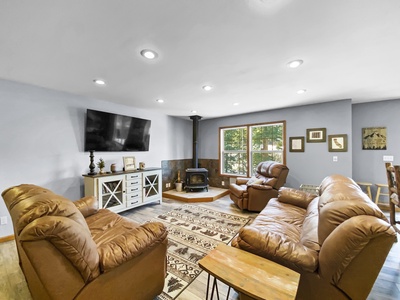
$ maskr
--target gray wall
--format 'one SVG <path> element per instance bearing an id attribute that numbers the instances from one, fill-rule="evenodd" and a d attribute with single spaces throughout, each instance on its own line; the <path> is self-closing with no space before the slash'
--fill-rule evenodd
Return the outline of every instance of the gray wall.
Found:
<path id="1" fill-rule="evenodd" d="M 0 80 L 0 150 L 0 192 L 8 187 L 24 183 L 33 183 L 50 189 L 71 199 L 79 199 L 83 194 L 83 185 L 82 174 L 88 173 L 89 157 L 83 149 L 85 110 L 89 108 L 145 118 L 152 120 L 150 148 L 150 152 L 108 153 L 95 153 L 95 160 L 102 156 L 108 169 L 111 163 L 115 163 L 122 169 L 122 156 L 135 156 L 137 161 L 144 161 L 147 166 L 161 167 L 161 160 L 189 159 L 192 155 L 192 121 L 167 116 L 150 111 L 114 104 L 97 99 L 93 99 L 8 81 Z M 219 144 L 218 127 L 286 120 L 287 129 L 286 144 L 291 136 L 305 136 L 307 128 L 327 127 L 327 134 L 349 134 L 348 153 L 328 153 L 328 143 L 305 143 L 305 153 L 295 153 L 287 152 L 287 163 L 290 169 L 287 186 L 298 187 L 302 184 L 318 184 L 325 176 L 336 173 L 352 177 L 356 180 L 386 183 L 382 155 L 394 155 L 396 164 L 400 164 L 400 158 L 397 154 L 400 149 L 400 140 L 398 136 L 400 121 L 397 114 L 400 109 L 400 100 L 396 100 L 352 105 L 350 99 L 326 103 L 282 109 L 200 121 L 199 136 L 199 159 L 218 159 Z M 388 135 L 388 149 L 384 151 L 361 150 L 361 128 L 375 126 L 386 126 Z M 13 231 L 10 219 L 9 224 L 0 226 L 0 237 L 12 235 Z M 0 201 L 0 216 L 9 216 L 3 201 Z M 333 155 L 338 156 L 338 163 L 332 160 Z"/>
<path id="2" fill-rule="evenodd" d="M 392 100 L 388 101 L 384 101 L 359 104 L 353 104 L 353 156 L 352 160 L 353 164 L 353 178 L 357 181 L 364 181 L 374 183 L 387 183 L 383 157 L 385 155 L 390 155 L 394 156 L 394 164 L 400 164 L 400 119 L 399 115 L 400 109 L 400 100 Z M 362 150 L 362 129 L 368 127 L 387 127 L 387 150 Z M 375 187 L 373 187 L 373 195 L 375 192 Z M 386 199 L 383 196 L 382 200 Z"/>
<path id="3" fill-rule="evenodd" d="M 327 135 L 334 134 L 348 134 L 348 152 L 328 152 L 328 142 L 324 143 L 305 143 L 305 153 L 299 153 L 287 152 L 287 164 L 290 170 L 286 185 L 292 187 L 298 188 L 301 184 L 313 184 L 318 185 L 325 176 L 336 173 L 348 176 L 352 176 L 352 141 L 351 137 L 352 129 L 352 111 L 351 100 L 341 100 L 327 103 L 288 108 L 240 115 L 216 119 L 204 120 L 200 121 L 199 148 L 199 158 L 217 159 L 219 156 L 219 127 L 278 121 L 286 120 L 286 145 L 289 145 L 289 137 L 296 136 L 306 136 L 306 129 L 311 128 L 327 128 Z M 333 162 L 333 155 L 338 156 L 338 162 Z"/>
<path id="4" fill-rule="evenodd" d="M 101 157 L 105 160 L 108 171 L 111 163 L 117 163 L 118 170 L 123 168 L 122 156 L 135 156 L 137 162 L 144 161 L 148 167 L 161 167 L 161 161 L 170 159 L 191 158 L 192 152 L 192 147 L 190 143 L 192 132 L 190 119 L 184 120 L 148 111 L 65 93 L 8 81 L 0 80 L 0 122 L 1 126 L 0 135 L 0 192 L 9 187 L 23 183 L 30 183 L 42 186 L 71 199 L 79 199 L 83 194 L 83 180 L 81 175 L 89 172 L 89 153 L 83 151 L 85 114 L 87 108 L 113 112 L 152 120 L 150 143 L 150 152 L 133 152 L 95 153 L 95 162 Z M 0 225 L 0 237 L 14 234 L 7 210 L 1 198 L 0 203 L 0 216 L 8 216 L 8 225 Z"/>

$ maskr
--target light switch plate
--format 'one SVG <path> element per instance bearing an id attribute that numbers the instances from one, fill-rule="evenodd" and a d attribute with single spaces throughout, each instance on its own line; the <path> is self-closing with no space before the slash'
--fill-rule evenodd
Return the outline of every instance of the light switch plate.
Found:
<path id="1" fill-rule="evenodd" d="M 387 155 L 383 156 L 383 161 L 386 162 L 393 162 L 394 161 L 394 157 L 392 156 Z"/>

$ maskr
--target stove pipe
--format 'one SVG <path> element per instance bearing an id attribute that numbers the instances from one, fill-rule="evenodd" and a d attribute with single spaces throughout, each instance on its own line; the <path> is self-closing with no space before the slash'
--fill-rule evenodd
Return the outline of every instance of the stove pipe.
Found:
<path id="1" fill-rule="evenodd" d="M 192 161 L 193 168 L 198 168 L 198 136 L 199 120 L 203 117 L 196 115 L 194 116 L 190 116 L 190 120 L 191 118 L 193 121 L 193 162 Z"/>

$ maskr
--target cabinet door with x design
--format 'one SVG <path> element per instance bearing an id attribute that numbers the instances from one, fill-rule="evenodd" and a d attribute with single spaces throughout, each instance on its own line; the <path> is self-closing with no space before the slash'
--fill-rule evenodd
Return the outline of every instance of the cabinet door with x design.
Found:
<path id="1" fill-rule="evenodd" d="M 106 177 L 98 179 L 99 193 L 98 197 L 99 203 L 99 208 L 106 208 L 115 211 L 125 208 L 125 196 L 124 183 L 125 175 L 120 175 L 118 176 Z"/>
<path id="2" fill-rule="evenodd" d="M 162 172 L 160 170 L 152 171 L 144 172 L 143 175 L 143 202 L 146 202 L 158 200 L 159 200 L 161 204 L 161 173 Z"/>

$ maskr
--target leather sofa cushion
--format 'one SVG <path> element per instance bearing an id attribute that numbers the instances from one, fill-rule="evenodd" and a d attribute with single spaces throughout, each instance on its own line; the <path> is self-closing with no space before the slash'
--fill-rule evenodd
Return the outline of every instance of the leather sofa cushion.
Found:
<path id="1" fill-rule="evenodd" d="M 74 204 L 82 214 L 85 218 L 98 212 L 98 202 L 96 197 L 92 196 L 86 196 L 88 197 L 81 198 L 81 199 L 74 202 L 73 201 Z"/>
<path id="2" fill-rule="evenodd" d="M 131 219 L 125 218 L 106 209 L 99 209 L 97 214 L 87 217 L 86 219 L 94 241 L 97 245 L 100 257 L 100 266 L 102 271 L 106 272 L 128 260 L 138 256 L 146 250 L 164 241 L 167 236 L 167 229 L 162 223 L 156 222 L 152 222 L 141 225 Z"/>
<path id="3" fill-rule="evenodd" d="M 232 243 L 232 245 L 279 263 L 297 271 L 305 270 L 311 272 L 315 271 L 318 266 L 318 253 L 315 246 L 319 242 L 312 240 L 311 236 L 302 236 L 303 221 L 307 215 L 307 210 L 303 208 L 281 202 L 274 198 L 269 201 L 266 207 L 251 224 L 241 229 L 238 236 Z M 312 245 L 311 249 L 307 245 Z M 304 241 L 306 245 L 301 242 Z"/>
<path id="4" fill-rule="evenodd" d="M 292 188 L 282 187 L 279 189 L 278 200 L 281 202 L 290 204 L 301 207 L 305 209 L 307 209 L 307 208 L 310 203 L 316 196 L 317 195 L 312 194 L 299 190 L 294 189 Z"/>
<path id="5" fill-rule="evenodd" d="M 70 218 L 82 226 L 82 230 L 90 231 L 83 216 L 71 201 L 44 188 L 33 185 L 23 184 L 7 190 L 3 192 L 3 197 L 13 219 L 18 221 L 14 225 L 17 236 L 30 223 L 44 216 L 57 216 Z M 18 216 L 14 216 L 14 214 L 18 214 Z"/>
<path id="6" fill-rule="evenodd" d="M 19 238 L 23 246 L 24 242 L 28 242 L 36 240 L 47 240 L 57 248 L 79 271 L 85 283 L 90 281 L 99 276 L 100 272 L 99 265 L 99 255 L 95 244 L 92 239 L 88 230 L 70 218 L 62 216 L 44 216 L 29 223 L 20 234 Z"/>
<path id="7" fill-rule="evenodd" d="M 279 177 L 280 174 L 284 165 L 277 163 L 273 161 L 266 161 L 268 162 L 264 162 L 258 165 L 256 170 L 257 172 L 265 177 Z"/>
<path id="8" fill-rule="evenodd" d="M 323 244 L 325 240 L 335 228 L 345 221 L 355 216 L 364 215 L 374 216 L 387 222 L 388 221 L 386 217 L 381 211 L 360 188 L 352 179 L 337 175 L 333 175 L 322 180 L 320 188 L 322 193 L 319 199 L 319 221 L 318 234 L 320 244 Z"/>
<path id="9" fill-rule="evenodd" d="M 86 218 L 87 223 L 93 239 L 98 247 L 109 242 L 117 235 L 124 230 L 132 230 L 141 225 L 131 219 L 125 218 L 106 209 L 99 209 L 97 213 L 93 215 Z"/>
<path id="10" fill-rule="evenodd" d="M 300 241 L 304 246 L 313 250 L 319 252 L 321 247 L 318 241 L 318 218 L 319 220 L 318 212 L 318 208 L 319 198 L 314 198 L 310 203 L 307 208 L 306 215 L 304 219 Z"/>
<path id="11" fill-rule="evenodd" d="M 167 232 L 165 225 L 159 222 L 152 222 L 141 225 L 132 230 L 124 232 L 114 236 L 114 238 L 107 243 L 103 243 L 98 249 L 100 257 L 100 266 L 103 272 L 106 272 L 120 265 L 129 260 L 139 256 L 144 252 L 148 252 L 152 248 L 166 240 Z"/>

